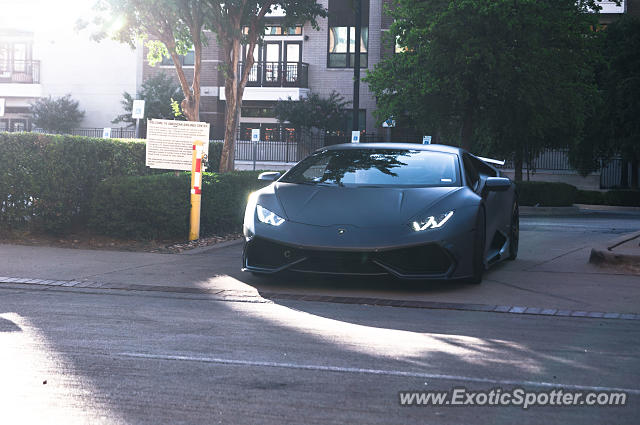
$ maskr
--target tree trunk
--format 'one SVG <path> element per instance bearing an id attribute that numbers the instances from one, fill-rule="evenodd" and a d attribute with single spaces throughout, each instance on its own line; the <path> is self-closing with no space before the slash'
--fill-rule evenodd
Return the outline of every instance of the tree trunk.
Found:
<path id="1" fill-rule="evenodd" d="M 515 180 L 518 181 L 522 181 L 523 173 L 522 174 L 523 164 L 523 153 L 521 149 L 516 149 L 515 153 L 514 154 L 514 168 Z"/>

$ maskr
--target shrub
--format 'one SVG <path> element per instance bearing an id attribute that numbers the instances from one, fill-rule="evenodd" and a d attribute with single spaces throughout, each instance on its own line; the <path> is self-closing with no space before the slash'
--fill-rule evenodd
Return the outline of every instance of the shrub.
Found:
<path id="1" fill-rule="evenodd" d="M 579 190 L 576 202 L 577 203 L 596 205 L 628 206 L 640 207 L 640 190 L 613 190 L 605 192 Z"/>
<path id="2" fill-rule="evenodd" d="M 529 206 L 572 206 L 576 201 L 578 192 L 576 187 L 565 183 L 539 182 L 524 181 L 522 182 L 516 182 L 519 196 L 519 201 L 520 205 Z"/>
<path id="3" fill-rule="evenodd" d="M 57 98 L 51 96 L 39 98 L 31 105 L 30 110 L 33 117 L 33 124 L 49 132 L 62 133 L 69 131 L 80 123 L 85 115 L 84 111 L 80 111 L 78 101 L 74 101 L 69 93 L 67 95 Z"/>
<path id="4" fill-rule="evenodd" d="M 23 133 L 16 134 L 0 133 L 0 216 L 0 228 L 12 228 L 18 226 L 36 226 L 50 232 L 57 233 L 64 231 L 77 220 L 85 218 L 95 188 L 100 181 L 111 176 L 142 175 L 158 172 L 145 167 L 145 144 L 140 142 L 70 136 Z"/>
<path id="5" fill-rule="evenodd" d="M 104 181 L 98 187 L 94 196 L 91 219 L 89 223 L 92 230 L 109 236 L 124 237 L 168 239 L 186 237 L 188 230 L 190 207 L 190 173 L 169 174 L 150 176 L 115 178 Z M 258 172 L 245 171 L 222 174 L 210 173 L 203 173 L 201 215 L 201 236 L 217 233 L 228 233 L 240 231 L 244 212 L 249 193 L 262 187 L 266 184 L 257 180 Z"/>

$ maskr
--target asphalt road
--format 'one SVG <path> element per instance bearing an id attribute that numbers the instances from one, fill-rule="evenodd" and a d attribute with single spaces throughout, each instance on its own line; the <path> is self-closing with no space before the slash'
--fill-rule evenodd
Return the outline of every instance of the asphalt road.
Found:
<path id="1" fill-rule="evenodd" d="M 0 275 L 80 279 L 108 278 L 118 282 L 180 285 L 225 290 L 243 295 L 223 301 L 206 294 L 67 288 L 11 284 L 0 284 L 0 424 L 259 424 L 398 424 L 403 423 L 485 424 L 635 424 L 640 414 L 640 320 L 629 320 L 506 314 L 488 312 L 422 309 L 262 299 L 261 292 L 344 295 L 444 301 L 501 303 L 638 313 L 640 277 L 587 264 L 589 247 L 640 228 L 639 214 L 599 214 L 573 217 L 529 217 L 522 220 L 522 243 L 519 259 L 491 269 L 482 285 L 442 284 L 400 284 L 392 280 L 298 279 L 268 283 L 239 272 L 238 246 L 187 255 L 126 254 L 0 246 Z M 398 391 L 450 390 L 461 387 L 478 390 L 522 388 L 530 392 L 561 388 L 567 391 L 625 391 L 629 396 L 625 407 L 530 407 L 447 406 L 401 407 Z"/>
<path id="2" fill-rule="evenodd" d="M 87 423 L 158 424 L 286 424 L 369 424 L 412 423 L 458 424 L 462 423 L 583 424 L 635 424 L 640 413 L 640 321 L 525 316 L 301 302 L 289 303 L 222 302 L 174 295 L 87 293 L 77 290 L 4 289 L 0 291 L 0 422 L 10 424 L 32 423 L 63 424 Z M 533 391 L 554 388 L 593 390 L 625 389 L 629 394 L 626 407 L 533 407 L 526 410 L 516 407 L 400 407 L 398 391 L 448 390 L 462 386 L 475 390 L 524 388 Z"/>

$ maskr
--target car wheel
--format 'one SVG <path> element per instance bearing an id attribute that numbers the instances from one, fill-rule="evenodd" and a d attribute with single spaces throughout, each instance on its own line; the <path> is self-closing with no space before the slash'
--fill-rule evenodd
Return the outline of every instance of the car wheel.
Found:
<path id="1" fill-rule="evenodd" d="M 515 260 L 518 254 L 519 240 L 519 206 L 517 201 L 514 202 L 512 209 L 512 213 L 510 229 L 510 234 L 509 255 L 508 260 Z"/>
<path id="2" fill-rule="evenodd" d="M 476 219 L 476 233 L 474 241 L 473 258 L 473 274 L 468 280 L 469 283 L 478 284 L 482 283 L 483 274 L 485 269 L 484 260 L 484 252 L 486 235 L 485 222 L 485 216 L 484 209 L 481 208 Z"/>

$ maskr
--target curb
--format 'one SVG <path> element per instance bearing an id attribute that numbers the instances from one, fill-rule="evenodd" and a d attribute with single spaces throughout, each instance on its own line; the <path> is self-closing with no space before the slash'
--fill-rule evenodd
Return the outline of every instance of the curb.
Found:
<path id="1" fill-rule="evenodd" d="M 605 205 L 580 204 L 579 204 L 573 204 L 577 207 L 582 211 L 592 211 L 613 212 L 640 212 L 640 207 L 615 206 Z"/>
<path id="2" fill-rule="evenodd" d="M 613 248 L 635 239 L 640 239 L 640 232 L 637 232 L 625 235 L 606 244 L 592 248 L 589 259 L 590 263 L 599 265 L 603 264 L 616 265 L 628 265 L 640 267 L 640 255 L 616 253 Z"/>
<path id="3" fill-rule="evenodd" d="M 176 254 L 179 255 L 196 255 L 205 253 L 209 251 L 224 248 L 231 246 L 237 245 L 243 243 L 244 238 L 239 238 L 233 240 L 222 242 L 209 246 L 199 247 L 184 251 Z"/>
<path id="4" fill-rule="evenodd" d="M 209 300 L 226 302 L 265 303 L 274 302 L 274 300 L 316 302 L 406 308 L 413 308 L 435 310 L 448 310 L 510 314 L 525 316 L 529 315 L 555 317 L 589 319 L 628 320 L 640 321 L 640 314 L 615 312 L 575 310 L 508 305 L 496 305 L 409 300 L 342 296 L 329 296 L 306 294 L 297 294 L 270 292 L 254 292 L 231 290 L 213 290 L 205 288 L 181 287 L 157 285 L 126 284 L 89 281 L 68 281 L 4 277 L 0 277 L 0 289 L 2 284 L 15 285 L 26 285 L 48 290 L 73 289 L 134 291 L 176 293 L 198 295 L 207 295 Z"/>
<path id="5" fill-rule="evenodd" d="M 537 216 L 570 215 L 577 215 L 581 214 L 581 210 L 577 206 L 559 207 L 546 207 L 524 206 L 519 206 L 520 215 L 525 216 Z"/>

